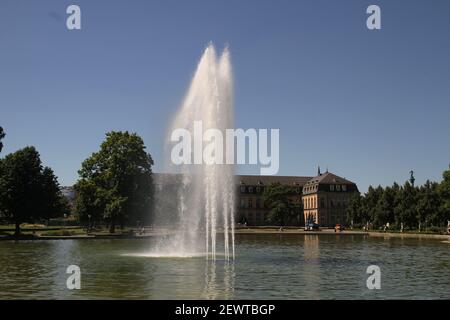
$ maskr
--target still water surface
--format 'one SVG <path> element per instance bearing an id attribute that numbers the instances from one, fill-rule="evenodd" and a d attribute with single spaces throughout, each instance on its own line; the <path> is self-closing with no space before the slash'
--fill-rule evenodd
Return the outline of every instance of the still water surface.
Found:
<path id="1" fill-rule="evenodd" d="M 188 258 L 157 258 L 134 256 L 149 251 L 154 240 L 92 240 L 0 241 L 0 299 L 7 299 L 450 299 L 450 244 L 437 240 L 425 239 L 375 238 L 364 236 L 304 235 L 237 235 L 236 239 L 236 261 L 228 263 L 220 259 L 215 262 L 206 261 L 204 257 Z M 366 267 L 376 264 L 382 269 L 381 290 L 368 290 L 366 286 Z M 68 290 L 66 286 L 66 267 L 74 264 L 81 268 L 81 290 Z"/>

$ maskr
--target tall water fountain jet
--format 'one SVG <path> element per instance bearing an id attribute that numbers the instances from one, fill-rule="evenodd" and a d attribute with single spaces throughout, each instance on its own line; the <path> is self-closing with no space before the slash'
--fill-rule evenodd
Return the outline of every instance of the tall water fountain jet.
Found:
<path id="1" fill-rule="evenodd" d="M 183 164 L 174 166 L 170 156 L 166 156 L 169 162 L 165 165 L 170 171 L 179 173 L 174 195 L 168 195 L 177 201 L 178 221 L 175 234 L 163 241 L 157 249 L 162 255 L 175 256 L 189 256 L 205 254 L 209 259 L 215 259 L 218 252 L 217 241 L 223 241 L 223 254 L 226 259 L 234 258 L 234 231 L 235 199 L 234 166 L 230 164 Z M 194 123 L 201 121 L 203 132 L 211 128 L 220 130 L 225 138 L 225 130 L 233 127 L 233 108 L 232 71 L 229 52 L 226 48 L 218 58 L 214 47 L 211 43 L 204 51 L 183 102 L 169 130 L 167 146 L 174 146 L 170 139 L 173 131 L 181 128 L 186 129 L 191 134 L 193 147 L 191 151 L 191 157 L 194 161 L 194 153 L 199 151 L 203 155 L 203 150 L 196 150 L 200 145 L 193 142 L 204 138 L 194 131 Z M 159 209 L 161 215 L 166 214 L 163 206 Z M 204 140 L 203 145 L 209 144 Z M 227 150 L 223 150 L 224 156 Z"/>

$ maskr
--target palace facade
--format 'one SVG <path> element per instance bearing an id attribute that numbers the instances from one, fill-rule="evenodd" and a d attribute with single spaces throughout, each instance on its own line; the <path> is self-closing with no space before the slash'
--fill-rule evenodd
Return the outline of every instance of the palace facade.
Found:
<path id="1" fill-rule="evenodd" d="M 309 223 L 317 223 L 322 226 L 326 226 L 333 227 L 337 224 L 347 225 L 350 221 L 347 221 L 347 210 L 350 199 L 354 193 L 359 192 L 355 183 L 331 173 L 327 172 L 322 175 L 319 170 L 319 174 L 308 181 L 303 188 L 302 197 L 305 221 Z"/>
<path id="2" fill-rule="evenodd" d="M 319 168 L 317 176 L 313 177 L 291 176 L 250 176 L 242 175 L 237 177 L 239 180 L 238 221 L 244 221 L 249 225 L 261 226 L 267 224 L 267 219 L 268 209 L 264 205 L 262 197 L 265 187 L 273 183 L 278 183 L 289 186 L 293 188 L 292 200 L 298 203 L 302 202 L 303 206 L 303 215 L 292 219 L 288 224 L 291 225 L 303 225 L 306 223 L 316 223 L 324 227 L 333 227 L 337 224 L 348 224 L 346 211 L 351 197 L 353 193 L 358 192 L 358 189 L 355 183 L 329 172 L 321 173 Z"/>
<path id="3" fill-rule="evenodd" d="M 299 204 L 303 204 L 303 213 L 291 219 L 287 224 L 290 225 L 302 226 L 306 223 L 317 223 L 323 227 L 333 227 L 337 224 L 348 224 L 346 217 L 346 211 L 351 197 L 355 192 L 359 192 L 355 183 L 329 172 L 321 173 L 319 168 L 316 177 L 294 176 L 274 176 L 236 175 L 237 208 L 236 222 L 245 223 L 249 226 L 259 226 L 268 225 L 267 218 L 269 210 L 264 204 L 263 195 L 265 188 L 271 184 L 278 183 L 288 186 L 292 188 L 291 200 Z M 176 175 L 154 173 L 154 182 L 157 187 L 155 189 L 165 194 L 173 194 L 173 188 L 177 183 L 177 179 Z M 176 204 L 172 201 L 170 201 L 172 206 Z M 157 194 L 155 198 L 159 198 Z"/>
<path id="4" fill-rule="evenodd" d="M 279 184 L 291 187 L 292 191 L 290 197 L 292 201 L 298 204 L 301 204 L 303 187 L 312 177 L 292 176 L 265 176 L 239 175 L 236 178 L 238 183 L 237 212 L 237 222 L 251 226 L 262 226 L 268 224 L 267 217 L 269 210 L 264 204 L 263 198 L 263 194 L 266 188 L 271 184 L 279 183 Z M 300 214 L 300 215 L 287 222 L 288 225 L 304 225 L 304 215 Z"/>

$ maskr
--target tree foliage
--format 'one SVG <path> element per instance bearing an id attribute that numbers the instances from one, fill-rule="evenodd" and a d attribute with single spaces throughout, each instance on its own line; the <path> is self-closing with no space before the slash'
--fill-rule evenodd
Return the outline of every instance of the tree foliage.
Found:
<path id="1" fill-rule="evenodd" d="M 399 229 L 402 224 L 407 229 L 417 229 L 422 230 L 426 227 L 443 227 L 450 218 L 450 170 L 443 172 L 443 181 L 440 183 L 426 181 L 424 185 L 418 187 L 414 186 L 407 180 L 403 186 L 400 186 L 396 183 L 389 187 L 384 188 L 380 187 L 374 188 L 370 186 L 367 192 L 363 195 L 355 194 L 349 203 L 347 213 L 349 220 L 360 225 L 371 224 L 376 228 L 380 228 L 387 224 Z"/>
<path id="2" fill-rule="evenodd" d="M 20 233 L 20 224 L 26 222 L 32 222 L 41 219 L 47 219 L 63 215 L 68 212 L 68 206 L 66 200 L 61 193 L 57 179 L 53 172 L 50 168 L 42 166 L 39 154 L 34 147 L 27 147 L 18 151 L 8 155 L 0 161 L 0 212 L 16 225 L 16 234 Z"/>
<path id="3" fill-rule="evenodd" d="M 263 197 L 264 204 L 269 210 L 267 217 L 268 222 L 276 224 L 282 226 L 286 225 L 289 221 L 298 217 L 302 214 L 302 207 L 301 203 L 296 203 L 293 198 L 294 198 L 296 189 L 285 185 L 282 185 L 278 183 L 275 183 L 270 185 L 264 190 Z"/>
<path id="4" fill-rule="evenodd" d="M 128 222 L 144 221 L 149 217 L 152 201 L 152 169 L 153 161 L 150 154 L 146 153 L 143 139 L 137 135 L 126 132 L 113 132 L 106 133 L 106 139 L 101 145 L 99 151 L 94 153 L 82 163 L 82 167 L 79 171 L 80 178 L 75 187 L 77 196 L 76 203 L 76 208 L 82 220 L 86 221 L 89 214 L 94 221 L 106 220 L 110 225 L 110 231 L 114 232 L 117 224 L 123 225 Z"/>
<path id="5" fill-rule="evenodd" d="M 2 141 L 5 136 L 5 133 L 2 127 L 0 125 L 0 152 L 1 152 L 3 148 L 3 144 Z"/>
<path id="6" fill-rule="evenodd" d="M 450 220 L 450 164 L 449 166 L 449 170 L 444 171 L 443 176 L 443 180 L 438 187 L 438 191 L 440 196 L 441 201 L 441 210 L 442 210 L 440 215 L 441 219 L 445 219 Z"/>

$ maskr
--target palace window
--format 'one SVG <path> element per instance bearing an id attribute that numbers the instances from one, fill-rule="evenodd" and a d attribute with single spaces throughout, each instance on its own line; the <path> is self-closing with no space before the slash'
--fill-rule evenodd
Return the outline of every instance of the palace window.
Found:
<path id="1" fill-rule="evenodd" d="M 245 193 L 245 186 L 242 186 L 240 187 L 241 193 Z"/>
<path id="2" fill-rule="evenodd" d="M 249 187 L 249 193 L 253 193 L 253 187 Z"/>
<path id="3" fill-rule="evenodd" d="M 342 191 L 346 191 L 347 190 L 347 186 L 346 185 L 342 185 Z"/>
<path id="4" fill-rule="evenodd" d="M 256 188 L 256 192 L 259 193 L 260 193 L 261 189 L 258 185 Z"/>
<path id="5" fill-rule="evenodd" d="M 252 208 L 253 207 L 253 203 L 252 199 L 248 199 L 248 208 Z"/>
<path id="6" fill-rule="evenodd" d="M 330 191 L 334 191 L 334 185 L 330 185 Z"/>
<path id="7" fill-rule="evenodd" d="M 340 185 L 336 185 L 336 190 L 339 191 L 340 191 Z"/>

